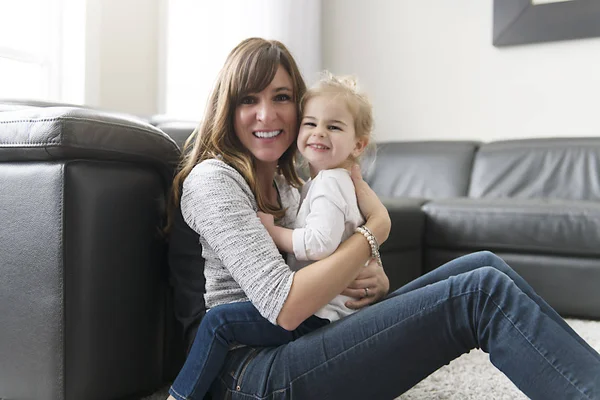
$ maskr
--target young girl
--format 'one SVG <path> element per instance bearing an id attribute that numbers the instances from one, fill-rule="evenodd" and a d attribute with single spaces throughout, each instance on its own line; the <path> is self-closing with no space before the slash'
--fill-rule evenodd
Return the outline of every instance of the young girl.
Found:
<path id="1" fill-rule="evenodd" d="M 366 97 L 356 89 L 356 80 L 348 77 L 336 77 L 326 71 L 321 81 L 307 91 L 301 102 L 302 117 L 296 146 L 309 166 L 311 179 L 302 187 L 301 204 L 293 229 L 275 225 L 273 214 L 258 212 L 259 217 L 280 250 L 288 253 L 288 264 L 294 272 L 313 262 L 331 255 L 341 243 L 357 231 L 369 238 L 373 236 L 365 226 L 361 226 L 365 221 L 358 207 L 354 185 L 350 176 L 350 170 L 368 145 L 373 125 L 372 108 Z M 169 394 L 178 399 L 202 399 L 221 368 L 230 348 L 240 345 L 261 346 L 275 346 L 287 343 L 319 327 L 356 312 L 345 304 L 356 299 L 343 295 L 339 295 L 294 330 L 288 331 L 271 323 L 261 315 L 249 301 L 216 306 L 207 312 L 199 326 L 194 346 L 195 361 L 201 366 L 199 371 L 194 371 L 197 378 L 179 376 L 178 379 L 196 380 L 192 394 L 184 397 L 172 386 Z M 372 243 L 372 249 L 377 256 L 375 261 L 381 266 L 377 243 Z M 369 289 L 364 287 L 364 297 L 369 297 Z"/>
<path id="2" fill-rule="evenodd" d="M 260 218 L 279 249 L 289 254 L 287 262 L 291 269 L 296 271 L 316 260 L 322 259 L 333 253 L 340 244 L 354 233 L 364 221 L 357 204 L 354 185 L 350 177 L 350 170 L 369 143 L 373 124 L 372 107 L 366 97 L 356 89 L 356 81 L 349 77 L 336 77 L 325 71 L 321 81 L 314 87 L 308 90 L 302 101 L 302 118 L 297 143 L 298 149 L 308 166 L 311 178 L 302 188 L 301 204 L 293 230 L 275 225 L 271 214 L 259 213 Z M 332 322 L 356 311 L 346 306 L 346 302 L 354 300 L 348 296 L 340 295 L 314 314 Z M 369 297 L 369 289 L 364 287 L 364 297 Z"/>

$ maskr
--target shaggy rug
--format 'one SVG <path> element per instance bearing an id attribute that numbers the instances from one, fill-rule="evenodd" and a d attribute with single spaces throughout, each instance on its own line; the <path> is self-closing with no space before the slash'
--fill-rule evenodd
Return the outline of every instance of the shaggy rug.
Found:
<path id="1" fill-rule="evenodd" d="M 480 350 L 475 350 L 460 357 L 432 374 L 407 392 L 395 400 L 434 399 L 454 400 L 477 399 L 487 399 L 504 400 L 527 399 L 509 380 L 490 363 L 488 355 Z M 569 323 L 577 333 L 581 335 L 593 348 L 600 351 L 600 321 L 590 321 L 567 319 Z M 167 387 L 151 395 L 140 400 L 165 400 L 168 396 Z"/>

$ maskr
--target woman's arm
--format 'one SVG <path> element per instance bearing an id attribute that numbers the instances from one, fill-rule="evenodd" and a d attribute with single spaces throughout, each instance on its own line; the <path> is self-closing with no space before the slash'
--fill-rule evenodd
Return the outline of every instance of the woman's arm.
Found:
<path id="1" fill-rule="evenodd" d="M 221 283 L 231 286 L 235 282 L 262 315 L 274 324 L 285 301 L 292 283 L 294 274 L 287 265 L 257 216 L 257 206 L 250 188 L 240 174 L 231 167 L 218 160 L 207 160 L 196 166 L 184 181 L 181 200 L 181 209 L 185 222 L 200 235 L 203 248 L 203 255 L 212 268 L 205 269 L 207 280 L 211 280 L 210 274 Z M 220 272 L 219 265 L 223 268 Z"/>
<path id="2" fill-rule="evenodd" d="M 318 261 L 302 269 L 295 274 L 289 294 L 277 318 L 277 323 L 286 329 L 293 330 L 302 322 L 340 293 L 352 282 L 371 255 L 370 245 L 362 234 L 356 233 L 342 243 L 338 249 L 330 256 L 325 259 Z M 367 220 L 365 224 L 375 236 L 380 245 L 388 238 L 391 222 L 387 210 L 374 193 L 362 178 L 359 168 L 355 167 L 351 170 L 360 209 Z"/>

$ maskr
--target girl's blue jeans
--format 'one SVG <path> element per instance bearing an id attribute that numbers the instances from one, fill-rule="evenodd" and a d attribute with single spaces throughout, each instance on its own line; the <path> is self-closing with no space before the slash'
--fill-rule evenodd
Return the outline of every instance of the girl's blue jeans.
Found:
<path id="1" fill-rule="evenodd" d="M 409 389 L 436 370 L 471 349 L 480 348 L 489 354 L 491 362 L 499 369 L 522 391 L 531 399 L 600 399 L 600 355 L 581 339 L 556 312 L 536 294 L 530 286 L 500 258 L 489 252 L 480 252 L 458 258 L 411 282 L 389 295 L 385 300 L 341 320 L 313 330 L 309 320 L 304 328 L 311 333 L 300 332 L 286 344 L 276 347 L 244 347 L 228 352 L 225 361 L 210 389 L 214 399 L 385 399 L 392 399 Z M 186 362 L 172 389 L 186 396 L 192 394 L 198 378 L 193 345 Z"/>
<path id="2" fill-rule="evenodd" d="M 194 342 L 183 367 L 169 391 L 172 396 L 179 400 L 188 399 L 198 399 L 202 400 L 224 364 L 230 347 L 241 344 L 258 347 L 279 346 L 290 342 L 312 331 L 329 323 L 329 321 L 316 316 L 312 316 L 306 320 L 294 331 L 288 331 L 271 323 L 261 315 L 251 302 L 246 301 L 220 305 L 212 308 L 206 313 L 198 327 Z"/>

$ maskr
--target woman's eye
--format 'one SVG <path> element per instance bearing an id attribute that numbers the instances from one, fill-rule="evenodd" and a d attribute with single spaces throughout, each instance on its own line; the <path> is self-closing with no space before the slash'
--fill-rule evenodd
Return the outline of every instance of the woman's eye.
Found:
<path id="1" fill-rule="evenodd" d="M 287 94 L 280 94 L 275 97 L 275 101 L 282 102 L 291 100 L 291 96 Z"/>
<path id="2" fill-rule="evenodd" d="M 251 96 L 245 96 L 241 98 L 239 102 L 241 104 L 254 104 L 255 102 L 255 98 Z"/>

